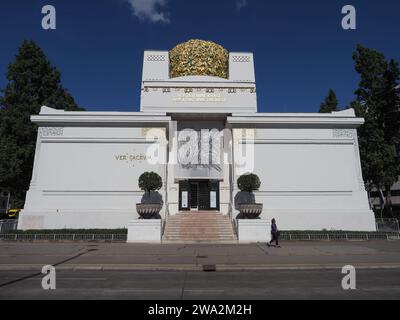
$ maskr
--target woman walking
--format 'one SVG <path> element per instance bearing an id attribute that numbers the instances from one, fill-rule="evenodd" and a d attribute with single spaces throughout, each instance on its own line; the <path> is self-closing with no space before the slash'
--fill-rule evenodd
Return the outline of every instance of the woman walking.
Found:
<path id="1" fill-rule="evenodd" d="M 280 247 L 279 244 L 279 237 L 280 233 L 277 226 L 276 221 L 275 219 L 272 219 L 271 224 L 271 233 L 272 239 L 268 244 L 268 246 L 272 246 L 271 245 L 275 240 L 276 246 L 276 247 Z"/>

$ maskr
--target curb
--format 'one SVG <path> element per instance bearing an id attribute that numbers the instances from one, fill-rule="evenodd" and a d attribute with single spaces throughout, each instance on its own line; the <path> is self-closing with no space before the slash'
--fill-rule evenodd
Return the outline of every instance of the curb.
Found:
<path id="1" fill-rule="evenodd" d="M 224 264 L 210 266 L 204 265 L 187 265 L 183 264 L 167 265 L 163 265 L 151 264 L 147 265 L 143 264 L 125 264 L 119 265 L 106 264 L 102 265 L 64 265 L 56 267 L 56 271 L 155 271 L 198 271 L 268 271 L 302 271 L 325 270 L 342 270 L 343 264 L 322 265 L 314 264 L 301 264 L 295 265 L 291 264 L 283 265 L 222 265 Z M 400 263 L 382 263 L 380 264 L 354 264 L 354 267 L 359 270 L 387 270 L 400 269 Z M 0 265 L 0 271 L 30 271 L 41 272 L 43 265 L 30 265 Z"/>

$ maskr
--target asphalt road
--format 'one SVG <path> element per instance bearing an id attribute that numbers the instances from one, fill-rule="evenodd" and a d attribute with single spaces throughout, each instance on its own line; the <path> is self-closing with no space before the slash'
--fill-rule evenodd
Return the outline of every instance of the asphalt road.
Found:
<path id="1" fill-rule="evenodd" d="M 84 269 L 117 270 L 141 271 L 146 270 L 153 271 L 157 270 L 168 271 L 199 271 L 206 265 L 216 265 L 218 271 L 235 271 L 250 270 L 256 268 L 266 270 L 273 268 L 288 268 L 300 269 L 304 267 L 320 268 L 333 267 L 338 268 L 350 264 L 359 268 L 365 266 L 376 269 L 396 266 L 400 269 L 400 241 L 373 241 L 369 242 L 282 242 L 282 248 L 268 248 L 265 243 L 244 245 L 186 244 L 153 245 L 149 244 L 99 243 L 32 243 L 26 242 L 16 243 L 0 242 L 0 271 L 34 270 L 39 271 L 45 265 L 53 265 L 66 270 Z"/>
<path id="2" fill-rule="evenodd" d="M 28 271 L 0 271 L 0 300 L 24 299 L 91 300 L 95 299 L 158 300 L 212 300 L 217 299 L 234 300 L 239 299 L 243 300 L 306 299 L 314 300 L 347 299 L 355 300 L 362 299 L 400 299 L 400 269 L 387 269 L 385 270 L 357 270 L 357 290 L 351 291 L 344 291 L 341 286 L 342 277 L 341 270 L 302 270 L 282 271 L 200 272 L 174 271 L 166 272 L 144 271 L 58 271 L 56 275 L 56 291 L 43 291 L 41 284 L 42 276 Z"/>

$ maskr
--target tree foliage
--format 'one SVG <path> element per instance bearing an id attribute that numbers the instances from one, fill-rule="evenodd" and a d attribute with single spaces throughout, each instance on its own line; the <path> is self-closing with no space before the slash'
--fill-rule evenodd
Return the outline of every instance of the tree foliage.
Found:
<path id="1" fill-rule="evenodd" d="M 335 92 L 331 89 L 330 89 L 328 94 L 323 103 L 321 104 L 319 113 L 330 113 L 339 111 L 339 103 Z"/>
<path id="2" fill-rule="evenodd" d="M 33 163 L 37 134 L 37 127 L 30 120 L 30 116 L 40 113 L 40 108 L 45 105 L 52 108 L 73 111 L 81 110 L 68 92 L 61 84 L 61 76 L 59 71 L 53 67 L 40 47 L 31 41 L 24 41 L 19 49 L 14 62 L 10 64 L 6 75 L 8 82 L 0 97 L 0 186 L 11 191 L 14 199 L 14 206 L 23 206 L 26 190 L 28 190 L 32 173 Z"/>
<path id="3" fill-rule="evenodd" d="M 391 208 L 390 194 L 390 190 L 394 183 L 398 180 L 400 171 L 400 110 L 400 97 L 399 92 L 395 89 L 398 85 L 400 74 L 398 63 L 393 60 L 387 61 L 382 53 L 364 47 L 359 45 L 354 53 L 353 58 L 355 62 L 355 69 L 360 75 L 360 81 L 359 86 L 356 92 L 357 99 L 351 105 L 355 110 L 357 115 L 365 119 L 365 123 L 359 130 L 359 140 L 364 179 L 367 187 L 370 191 L 374 186 L 379 190 L 385 189 L 388 195 L 387 204 Z"/>

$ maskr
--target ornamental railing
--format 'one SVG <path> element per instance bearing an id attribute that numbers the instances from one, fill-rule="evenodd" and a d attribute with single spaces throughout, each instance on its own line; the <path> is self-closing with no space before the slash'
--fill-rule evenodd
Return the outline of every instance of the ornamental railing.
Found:
<path id="1" fill-rule="evenodd" d="M 0 240 L 7 241 L 90 241 L 99 241 L 122 242 L 127 242 L 127 234 L 0 234 Z"/>
<path id="2" fill-rule="evenodd" d="M 384 240 L 400 240 L 400 235 L 397 233 L 321 233 L 298 233 L 282 232 L 280 236 L 280 240 L 291 241 L 361 241 Z M 82 241 L 89 242 L 93 241 L 114 242 L 127 242 L 127 234 L 0 234 L 0 241 L 77 241 Z"/>
<path id="3" fill-rule="evenodd" d="M 18 220 L 0 220 L 0 234 L 3 233 L 5 233 L 16 230 L 18 225 Z"/>
<path id="4" fill-rule="evenodd" d="M 295 241 L 360 241 L 383 240 L 400 240 L 400 237 L 399 233 L 345 233 L 298 233 L 282 232 L 280 236 L 280 240 Z"/>

